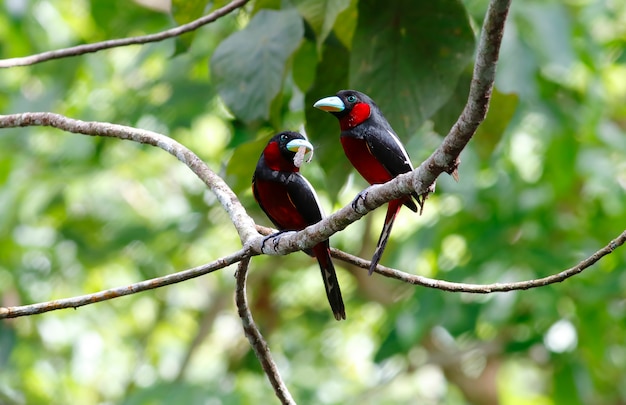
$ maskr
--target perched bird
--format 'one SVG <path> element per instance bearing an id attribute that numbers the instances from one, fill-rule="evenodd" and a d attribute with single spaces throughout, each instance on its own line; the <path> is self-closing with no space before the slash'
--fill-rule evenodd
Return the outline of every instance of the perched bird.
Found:
<path id="1" fill-rule="evenodd" d="M 307 180 L 298 172 L 304 153 L 313 152 L 314 148 L 299 132 L 281 132 L 271 138 L 262 153 L 256 167 L 252 181 L 253 194 L 260 207 L 279 230 L 284 231 L 297 231 L 305 228 L 320 221 L 324 216 L 315 191 Z M 336 320 L 346 319 L 344 304 L 334 266 L 330 254 L 329 240 L 326 240 L 316 245 L 307 253 L 316 257 L 320 267 L 328 300 Z"/>
<path id="2" fill-rule="evenodd" d="M 353 90 L 341 90 L 334 96 L 324 98 L 317 101 L 313 106 L 330 113 L 338 118 L 341 130 L 340 139 L 345 153 L 351 163 L 364 178 L 371 184 L 380 184 L 385 183 L 399 175 L 414 170 L 407 152 L 396 134 L 378 107 L 370 97 L 360 92 Z M 378 263 L 386 245 L 395 219 L 403 204 L 413 211 L 417 213 L 417 206 L 413 200 L 422 208 L 425 200 L 416 193 L 410 196 L 389 202 L 384 224 L 370 265 L 369 274 L 371 275 Z"/>

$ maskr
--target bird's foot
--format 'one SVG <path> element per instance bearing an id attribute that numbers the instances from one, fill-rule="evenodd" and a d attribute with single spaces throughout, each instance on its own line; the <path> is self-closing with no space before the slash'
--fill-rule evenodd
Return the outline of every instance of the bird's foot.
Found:
<path id="1" fill-rule="evenodd" d="M 358 214 L 365 215 L 370 211 L 365 205 L 365 200 L 370 191 L 376 187 L 381 187 L 377 184 L 374 184 L 359 193 L 352 201 L 352 209 Z"/>
<path id="2" fill-rule="evenodd" d="M 269 254 L 273 253 L 276 254 L 279 246 L 280 241 L 282 234 L 296 232 L 289 230 L 283 230 L 269 235 L 264 238 L 261 245 L 261 252 L 265 254 Z M 271 246 L 267 247 L 266 248 L 266 244 L 271 241 Z"/>
<path id="3" fill-rule="evenodd" d="M 419 207 L 419 215 L 422 215 L 425 203 L 430 194 L 434 193 L 435 192 L 436 182 L 433 182 L 424 193 L 417 195 L 417 197 L 414 193 L 414 196 L 416 200 Z"/>
<path id="4" fill-rule="evenodd" d="M 365 201 L 369 191 L 368 192 L 369 188 L 368 189 L 361 191 L 354 199 L 351 204 L 352 209 L 359 214 L 364 215 L 368 212 L 366 208 L 365 207 Z"/>

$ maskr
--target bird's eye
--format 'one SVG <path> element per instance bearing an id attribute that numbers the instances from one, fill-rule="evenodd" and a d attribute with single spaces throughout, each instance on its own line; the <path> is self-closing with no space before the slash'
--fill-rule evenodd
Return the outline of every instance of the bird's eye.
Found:
<path id="1" fill-rule="evenodd" d="M 351 103 L 356 101 L 357 99 L 357 97 L 353 95 L 351 95 L 347 97 L 347 101 Z"/>
<path id="2" fill-rule="evenodd" d="M 282 134 L 280 137 L 281 141 L 286 141 L 288 137 L 287 136 L 286 134 Z"/>

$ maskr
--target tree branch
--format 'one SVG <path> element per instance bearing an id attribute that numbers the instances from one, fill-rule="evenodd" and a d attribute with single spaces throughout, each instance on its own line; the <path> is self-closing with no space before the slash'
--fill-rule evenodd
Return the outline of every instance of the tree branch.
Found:
<path id="1" fill-rule="evenodd" d="M 124 286 L 101 291 L 96 293 L 63 299 L 28 305 L 12 307 L 0 307 L 0 319 L 11 318 L 33 315 L 60 309 L 71 308 L 75 309 L 82 306 L 104 301 L 122 296 L 157 288 L 184 281 L 210 273 L 228 266 L 249 257 L 249 253 L 242 249 L 232 254 L 204 265 L 183 271 L 152 279 L 146 280 L 136 283 Z"/>
<path id="2" fill-rule="evenodd" d="M 603 257 L 611 253 L 626 242 L 626 229 L 619 236 L 610 242 L 603 248 L 597 251 L 573 267 L 553 275 L 538 279 L 508 283 L 497 283 L 481 285 L 443 281 L 406 273 L 395 269 L 379 265 L 375 271 L 383 276 L 395 279 L 411 284 L 452 292 L 460 292 L 480 294 L 487 294 L 497 292 L 504 292 L 518 290 L 525 290 L 548 285 L 563 281 L 571 277 L 580 273 L 597 262 Z M 359 257 L 351 255 L 337 249 L 331 248 L 331 256 L 364 269 L 369 270 L 370 262 Z"/>
<path id="3" fill-rule="evenodd" d="M 71 132 L 128 139 L 161 147 L 189 166 L 215 192 L 237 229 L 242 241 L 253 254 L 266 254 L 281 255 L 311 247 L 363 217 L 367 213 L 390 201 L 413 193 L 425 194 L 441 173 L 446 172 L 455 174 L 461 152 L 465 147 L 486 115 L 495 78 L 495 71 L 505 23 L 511 0 L 491 0 L 481 34 L 468 101 L 461 115 L 442 143 L 427 160 L 412 172 L 401 175 L 382 185 L 371 186 L 363 192 L 348 206 L 341 209 L 324 220 L 299 232 L 285 233 L 266 241 L 253 230 L 254 222 L 247 214 L 230 188 L 193 153 L 168 137 L 151 132 L 118 125 L 74 120 L 52 113 L 29 113 L 0 116 L 0 127 L 39 125 L 51 126 Z M 175 144 L 177 151 L 171 150 Z"/>
<path id="4" fill-rule="evenodd" d="M 60 309 L 75 308 L 86 305 L 165 286 L 181 282 L 210 273 L 240 261 L 249 259 L 252 254 L 244 249 L 205 265 L 160 277 L 91 294 L 29 305 L 12 307 L 0 307 L 0 319 L 33 315 Z M 603 248 L 597 251 L 574 267 L 544 278 L 510 283 L 476 284 L 459 283 L 433 279 L 417 275 L 408 274 L 399 270 L 383 266 L 379 266 L 375 271 L 381 275 L 411 284 L 452 292 L 461 292 L 481 294 L 519 290 L 524 290 L 561 282 L 585 270 L 616 249 L 626 243 L 626 229 L 619 236 L 610 242 Z M 369 271 L 370 262 L 335 248 L 331 248 L 331 255 L 335 258 Z M 276 230 L 257 225 L 257 230 L 263 234 L 270 234 Z"/>
<path id="5" fill-rule="evenodd" d="M 209 23 L 213 22 L 223 16 L 245 5 L 250 0 L 234 0 L 225 6 L 189 23 L 159 33 L 142 36 L 111 40 L 50 51 L 24 57 L 20 57 L 0 60 L 0 68 L 5 68 L 31 65 L 45 61 L 86 54 L 95 52 L 106 49 L 136 44 L 142 44 L 161 41 L 166 39 L 175 37 L 195 30 Z"/>
<path id="6" fill-rule="evenodd" d="M 246 294 L 246 281 L 250 258 L 246 258 L 240 262 L 236 274 L 236 304 L 238 309 L 238 313 L 242 321 L 244 332 L 273 388 L 277 397 L 278 397 L 282 404 L 296 404 L 283 381 L 280 375 L 277 367 L 271 355 L 269 347 L 265 341 L 254 321 L 248 305 Z"/>
<path id="7" fill-rule="evenodd" d="M 501 40 L 510 0 L 491 0 L 481 34 L 469 97 L 465 109 L 443 142 L 428 159 L 412 172 L 401 175 L 382 185 L 371 186 L 356 197 L 352 204 L 341 209 L 325 219 L 298 232 L 284 233 L 269 240 L 259 237 L 254 228 L 254 221 L 249 217 L 232 190 L 193 153 L 172 139 L 156 133 L 118 125 L 74 120 L 53 113 L 29 113 L 0 116 L 0 128 L 36 125 L 51 126 L 71 132 L 93 135 L 116 137 L 158 146 L 172 154 L 188 166 L 214 191 L 233 222 L 243 243 L 254 255 L 259 254 L 283 255 L 295 251 L 310 248 L 363 217 L 367 213 L 390 201 L 413 193 L 425 194 L 439 175 L 445 171 L 454 175 L 460 154 L 471 138 L 487 112 L 493 85 Z"/>

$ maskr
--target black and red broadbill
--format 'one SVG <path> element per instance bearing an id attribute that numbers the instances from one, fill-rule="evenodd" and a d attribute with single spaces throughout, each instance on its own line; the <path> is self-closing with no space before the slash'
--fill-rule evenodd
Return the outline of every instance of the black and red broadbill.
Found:
<path id="1" fill-rule="evenodd" d="M 314 107 L 330 113 L 338 118 L 341 130 L 340 139 L 345 153 L 351 163 L 364 178 L 371 184 L 380 184 L 388 182 L 400 174 L 412 171 L 413 167 L 407 152 L 399 138 L 378 107 L 370 97 L 360 92 L 353 90 L 341 90 L 334 96 L 321 99 L 315 103 Z M 369 270 L 370 276 L 379 262 L 387 242 L 395 219 L 403 204 L 416 213 L 418 209 L 413 197 L 421 209 L 425 199 L 414 193 L 410 196 L 389 202 L 385 220 Z"/>
<path id="2" fill-rule="evenodd" d="M 324 216 L 315 191 L 307 180 L 298 172 L 301 161 L 298 161 L 297 152 L 303 147 L 307 153 L 313 152 L 314 148 L 299 132 L 281 132 L 270 139 L 262 153 L 256 167 L 252 181 L 254 197 L 262 209 L 278 229 L 282 231 L 297 231 L 305 228 L 320 221 Z M 316 257 L 320 267 L 328 300 L 335 317 L 338 321 L 346 318 L 344 305 L 334 266 L 330 254 L 329 241 L 327 240 L 314 246 L 309 253 Z"/>

